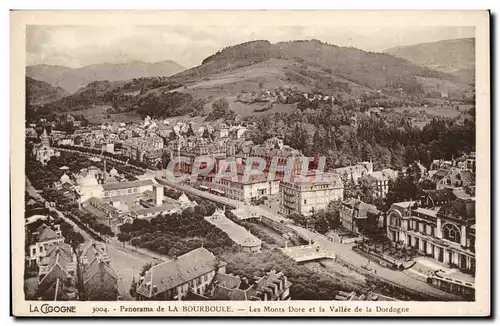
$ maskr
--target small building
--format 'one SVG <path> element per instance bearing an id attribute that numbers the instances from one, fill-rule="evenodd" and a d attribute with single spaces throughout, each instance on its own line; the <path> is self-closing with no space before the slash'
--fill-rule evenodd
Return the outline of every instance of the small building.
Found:
<path id="1" fill-rule="evenodd" d="M 212 216 L 205 217 L 205 220 L 218 228 L 227 234 L 230 239 L 238 246 L 241 251 L 248 252 L 257 252 L 261 250 L 262 242 L 260 239 L 253 235 L 247 230 L 243 227 L 235 223 L 231 220 L 225 216 L 224 211 L 217 209 Z"/>
<path id="2" fill-rule="evenodd" d="M 210 300 L 225 301 L 278 301 L 291 300 L 290 292 L 290 288 L 292 284 L 282 272 L 278 272 L 271 270 L 261 277 L 256 277 L 250 281 L 244 277 L 236 276 L 231 274 L 219 273 L 216 274 L 212 283 L 206 294 L 206 298 Z"/>
<path id="3" fill-rule="evenodd" d="M 104 248 L 101 246 L 93 244 L 82 254 L 82 271 L 83 292 L 81 295 L 85 300 L 92 301 L 116 301 L 118 298 L 118 277 L 116 273 L 109 264 L 110 260 Z"/>
<path id="4" fill-rule="evenodd" d="M 368 204 L 358 199 L 350 199 L 343 202 L 340 214 L 341 223 L 344 228 L 356 234 L 362 234 L 367 235 L 378 232 L 383 226 L 384 221 L 383 220 L 382 214 L 374 205 Z"/>
<path id="5" fill-rule="evenodd" d="M 54 244 L 59 244 L 64 242 L 64 238 L 60 230 L 59 225 L 54 226 L 54 229 L 53 229 L 45 224 L 43 224 L 37 228 L 35 232 L 28 236 L 29 241 L 29 245 L 28 250 L 29 254 L 28 258 L 30 265 L 39 264 L 42 258 L 46 256 L 49 248 Z"/>
<path id="6" fill-rule="evenodd" d="M 77 295 L 76 286 L 76 257 L 70 245 L 63 243 L 54 243 L 47 247 L 47 253 L 41 260 L 39 266 L 39 281 L 35 295 L 38 300 L 51 301 L 62 301 L 75 300 Z"/>
<path id="7" fill-rule="evenodd" d="M 152 266 L 139 281 L 136 291 L 139 300 L 181 300 L 189 292 L 203 294 L 213 279 L 216 273 L 225 273 L 226 263 L 220 260 L 205 248 L 200 247 L 174 259 Z"/>
<path id="8" fill-rule="evenodd" d="M 389 182 L 395 180 L 397 177 L 397 171 L 390 169 L 385 169 L 381 171 L 376 171 L 368 174 L 367 178 L 373 183 L 374 187 L 375 197 L 380 198 L 385 198 L 389 190 Z"/>

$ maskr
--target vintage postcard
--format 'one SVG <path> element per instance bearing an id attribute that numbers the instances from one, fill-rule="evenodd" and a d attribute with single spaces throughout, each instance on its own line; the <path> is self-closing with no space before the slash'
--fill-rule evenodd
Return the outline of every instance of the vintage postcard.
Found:
<path id="1" fill-rule="evenodd" d="M 11 11 L 12 212 L 12 315 L 17 316 L 335 316 L 490 316 L 490 100 L 489 11 L 79 11 Z"/>

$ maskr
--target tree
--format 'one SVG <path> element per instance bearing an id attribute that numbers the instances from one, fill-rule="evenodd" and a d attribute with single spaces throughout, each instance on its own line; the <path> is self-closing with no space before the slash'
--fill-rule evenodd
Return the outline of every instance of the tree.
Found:
<path id="1" fill-rule="evenodd" d="M 345 181 L 344 182 L 344 198 L 357 198 L 360 194 L 360 190 L 359 188 L 354 181 L 352 175 L 348 176 L 344 176 Z"/>
<path id="2" fill-rule="evenodd" d="M 306 224 L 306 218 L 304 215 L 297 213 L 293 213 L 289 215 L 288 214 L 287 218 L 293 221 L 297 224 L 302 226 Z"/>
<path id="3" fill-rule="evenodd" d="M 149 262 L 151 263 L 147 263 L 142 266 L 141 271 L 139 275 L 142 277 L 145 276 L 146 272 L 150 270 L 153 265 L 153 263 Z"/>
<path id="4" fill-rule="evenodd" d="M 79 232 L 73 231 L 74 232 L 70 233 L 66 239 L 69 243 L 75 252 L 79 245 L 85 242 L 85 240 L 83 236 Z"/>
<path id="5" fill-rule="evenodd" d="M 124 243 L 130 241 L 132 237 L 130 234 L 126 233 L 119 233 L 117 237 L 120 242 Z"/>
<path id="6" fill-rule="evenodd" d="M 134 276 L 130 286 L 129 293 L 131 297 L 136 298 L 137 294 L 136 289 L 137 291 L 137 285 L 138 285 L 135 279 L 135 277 Z"/>

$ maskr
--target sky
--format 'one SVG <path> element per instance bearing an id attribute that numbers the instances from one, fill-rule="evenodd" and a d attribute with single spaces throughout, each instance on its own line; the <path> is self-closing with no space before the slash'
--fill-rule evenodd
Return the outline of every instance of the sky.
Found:
<path id="1" fill-rule="evenodd" d="M 59 65 L 76 68 L 91 64 L 108 63 L 122 63 L 133 61 L 155 62 L 165 60 L 172 60 L 188 68 L 199 65 L 203 59 L 225 47 L 253 40 L 267 40 L 273 43 L 283 41 L 313 39 L 340 46 L 350 46 L 368 51 L 379 52 L 392 47 L 457 38 L 474 37 L 474 27 L 410 27 L 405 29 L 385 27 L 348 27 L 280 26 L 274 28 L 267 26 L 258 27 L 238 26 L 166 26 L 101 26 L 95 25 L 89 26 L 29 25 L 26 32 L 26 65 L 44 64 Z"/>

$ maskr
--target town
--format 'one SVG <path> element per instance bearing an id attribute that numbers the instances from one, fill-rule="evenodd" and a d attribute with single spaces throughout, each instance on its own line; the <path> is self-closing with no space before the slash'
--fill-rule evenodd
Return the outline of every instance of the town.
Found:
<path id="1" fill-rule="evenodd" d="M 151 118 L 147 116 L 141 121 L 94 124 L 66 113 L 54 119 L 40 118 L 26 123 L 25 295 L 27 300 L 68 300 L 99 301 L 134 300 L 238 300 L 261 301 L 285 300 L 388 301 L 408 300 L 445 301 L 469 301 L 475 299 L 475 188 L 476 156 L 474 152 L 464 152 L 452 157 L 437 156 L 424 163 L 416 159 L 400 167 L 373 161 L 372 157 L 346 165 L 319 160 L 283 137 L 275 135 L 257 143 L 252 140 L 260 122 L 231 119 L 193 123 L 189 120 Z M 239 101 L 284 101 L 294 95 L 272 91 L 238 97 Z M 314 95 L 305 99 L 334 102 L 333 96 Z M 347 124 L 358 129 L 357 113 Z"/>

